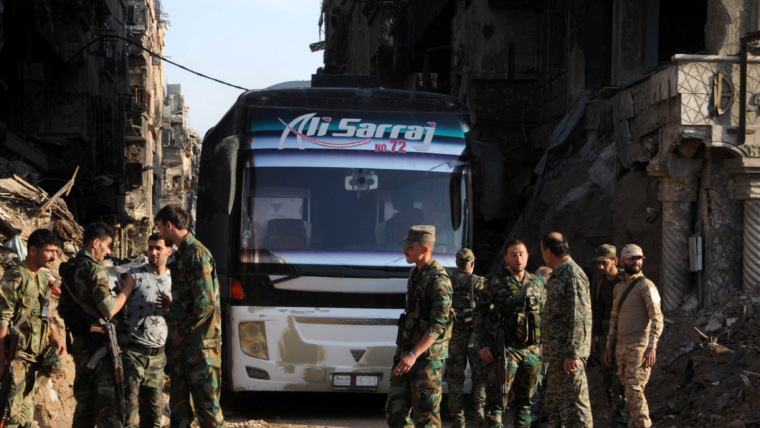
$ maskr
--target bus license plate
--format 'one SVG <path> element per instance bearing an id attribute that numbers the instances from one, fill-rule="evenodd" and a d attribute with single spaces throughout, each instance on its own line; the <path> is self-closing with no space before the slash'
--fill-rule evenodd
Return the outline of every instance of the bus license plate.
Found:
<path id="1" fill-rule="evenodd" d="M 379 381 L 378 376 L 356 375 L 350 374 L 352 375 L 333 375 L 333 387 L 345 387 L 374 388 L 378 387 Z"/>

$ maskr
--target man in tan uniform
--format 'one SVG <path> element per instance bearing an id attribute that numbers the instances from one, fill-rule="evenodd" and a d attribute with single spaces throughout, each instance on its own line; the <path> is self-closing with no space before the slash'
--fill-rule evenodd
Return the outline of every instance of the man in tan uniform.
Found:
<path id="1" fill-rule="evenodd" d="M 605 352 L 605 364 L 611 367 L 613 351 L 617 359 L 619 379 L 625 390 L 629 406 L 629 415 L 634 428 L 652 426 L 644 393 L 644 389 L 656 360 L 656 346 L 663 329 L 663 317 L 660 307 L 661 298 L 653 282 L 645 278 L 641 270 L 644 258 L 642 248 L 630 243 L 621 252 L 622 262 L 625 272 L 625 280 L 615 285 L 607 346 Z"/>

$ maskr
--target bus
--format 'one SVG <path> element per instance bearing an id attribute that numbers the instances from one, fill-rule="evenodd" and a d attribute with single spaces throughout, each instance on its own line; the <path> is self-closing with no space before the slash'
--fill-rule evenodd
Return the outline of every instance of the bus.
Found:
<path id="1" fill-rule="evenodd" d="M 399 246 L 410 226 L 429 223 L 436 227 L 435 259 L 450 271 L 455 270 L 455 252 L 472 243 L 473 206 L 467 110 L 458 99 L 440 94 L 383 89 L 370 77 L 358 78 L 360 87 L 342 87 L 335 75 L 323 82 L 315 75 L 309 87 L 254 90 L 243 93 L 202 142 L 198 192 L 196 234 L 214 255 L 221 288 L 223 323 L 223 380 L 231 391 L 351 391 L 387 393 L 396 344 L 397 322 L 405 304 L 406 285 L 411 266 L 407 264 Z"/>

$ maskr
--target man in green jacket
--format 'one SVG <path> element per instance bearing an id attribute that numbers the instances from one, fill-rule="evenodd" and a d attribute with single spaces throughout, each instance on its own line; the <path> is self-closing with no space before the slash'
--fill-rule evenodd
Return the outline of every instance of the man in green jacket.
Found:
<path id="1" fill-rule="evenodd" d="M 450 314 L 452 286 L 448 274 L 440 264 L 432 258 L 432 250 L 435 245 L 435 226 L 411 226 L 405 240 L 399 242 L 408 263 L 414 264 L 407 285 L 407 303 L 405 312 L 400 319 L 396 350 L 385 411 L 388 427 L 395 428 L 411 426 L 429 428 L 440 427 L 441 375 L 448 352 L 448 346 L 452 328 Z"/>
<path id="2" fill-rule="evenodd" d="M 174 261 L 170 266 L 172 282 L 172 296 L 163 295 L 172 302 L 167 319 L 174 348 L 171 360 L 172 368 L 170 401 L 172 428 L 189 427 L 196 421 L 201 428 L 225 426 L 219 400 L 221 384 L 221 347 L 222 343 L 220 297 L 219 285 L 214 260 L 208 249 L 188 231 L 189 214 L 177 204 L 163 207 L 155 216 L 156 226 L 167 247 L 174 245 L 178 247 Z"/>

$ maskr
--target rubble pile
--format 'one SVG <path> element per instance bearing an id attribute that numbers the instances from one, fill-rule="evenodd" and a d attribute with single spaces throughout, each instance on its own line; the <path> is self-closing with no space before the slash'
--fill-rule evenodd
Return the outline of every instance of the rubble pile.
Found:
<path id="1" fill-rule="evenodd" d="M 657 348 L 657 361 L 646 389 L 650 413 L 654 426 L 667 428 L 676 427 L 745 427 L 760 426 L 760 313 L 760 298 L 736 292 L 722 298 L 711 311 L 674 311 L 667 313 L 664 331 Z M 605 427 L 609 424 L 609 409 L 603 390 L 599 367 L 589 370 L 589 382 L 595 426 Z"/>
<path id="2" fill-rule="evenodd" d="M 49 272 L 51 279 L 56 287 L 60 287 L 60 279 L 58 275 L 58 266 L 76 253 L 81 246 L 83 229 L 76 223 L 72 214 L 60 197 L 50 196 L 47 192 L 29 183 L 37 180 L 38 176 L 33 168 L 21 161 L 10 161 L 0 158 L 0 276 L 4 271 L 6 266 L 17 263 L 26 256 L 26 242 L 30 234 L 38 228 L 46 228 L 53 231 L 62 242 L 58 255 L 58 259 Z M 73 385 L 75 370 L 72 357 L 67 354 L 62 357 L 63 371 L 53 376 L 48 384 L 39 385 L 35 399 L 35 420 L 40 427 L 62 428 L 71 426 L 75 402 L 73 395 Z M 51 326 L 59 337 L 65 337 L 65 327 L 63 321 L 57 314 L 57 298 L 53 297 L 50 304 L 50 312 Z"/>

